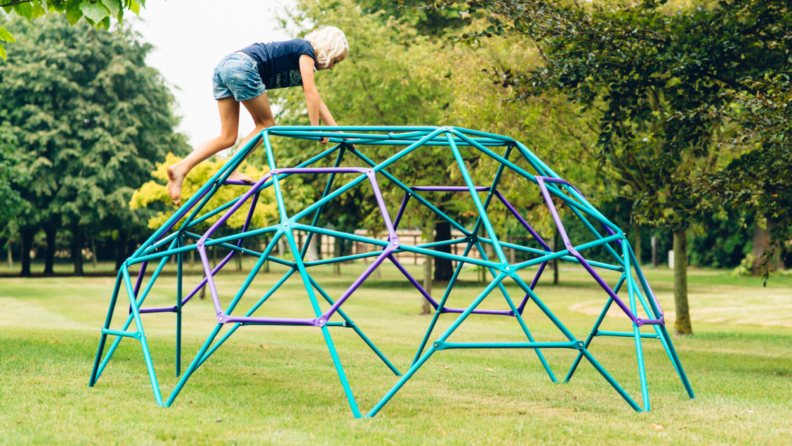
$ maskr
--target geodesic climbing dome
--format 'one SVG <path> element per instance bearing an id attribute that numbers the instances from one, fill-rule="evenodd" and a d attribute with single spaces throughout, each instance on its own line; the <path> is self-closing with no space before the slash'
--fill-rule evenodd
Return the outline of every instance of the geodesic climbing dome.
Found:
<path id="1" fill-rule="evenodd" d="M 691 399 L 694 395 L 665 326 L 664 315 L 622 230 L 597 211 L 573 185 L 561 178 L 521 143 L 509 137 L 452 127 L 334 127 L 331 133 L 327 127 L 269 127 L 237 153 L 123 264 L 117 277 L 89 384 L 93 387 L 124 337 L 140 341 L 157 404 L 170 407 L 191 375 L 240 327 L 260 325 L 308 326 L 322 333 L 354 416 L 362 417 L 330 334 L 330 327 L 351 328 L 396 376 L 402 376 L 366 417 L 374 417 L 427 360 L 436 353 L 450 349 L 532 349 L 553 382 L 558 382 L 543 354 L 544 349 L 574 349 L 578 354 L 563 382 L 568 382 L 584 357 L 635 411 L 650 410 L 641 339 L 659 339 Z M 384 262 L 392 262 L 436 310 L 412 363 L 403 375 L 340 308 L 372 273 Z M 548 262 L 556 259 L 580 264 L 603 290 L 604 307 L 586 340 L 576 338 L 533 291 Z M 342 194 L 364 183 L 370 184 L 389 237 L 385 241 L 317 226 L 322 210 Z M 564 243 L 564 249 L 555 253 L 497 188 L 506 169 L 512 174 L 519 175 L 536 184 Z M 388 172 L 395 163 L 426 146 L 441 146 L 452 152 L 465 186 L 431 185 L 409 186 Z M 143 327 L 142 314 L 163 312 L 176 313 L 176 376 L 182 376 L 170 396 L 163 402 Z M 635 342 L 642 395 L 643 408 L 621 387 L 587 349 L 596 336 L 631 337 Z M 180 371 L 182 309 L 204 285 L 208 285 L 218 322 L 184 373 Z M 463 234 L 462 238 L 413 246 L 401 245 L 396 230 L 410 201 L 427 208 Z M 449 337 L 473 314 L 515 318 L 528 342 L 448 342 Z M 393 255 L 402 252 L 448 259 L 458 263 L 453 275 L 439 302 L 432 298 Z M 264 317 L 253 315 L 294 273 L 299 275 L 314 314 L 304 318 Z M 365 258 L 375 259 L 341 296 L 334 300 L 309 273 L 314 266 Z M 326 174 L 328 179 L 321 200 L 291 215 L 287 214 L 281 184 L 287 177 L 302 174 Z M 315 140 L 327 137 L 335 146 L 294 167 L 279 166 L 270 136 Z M 213 279 L 237 252 L 258 258 L 257 263 L 230 302 L 224 308 Z M 376 251 L 316 261 L 304 260 L 312 235 L 320 234 L 372 245 Z M 464 264 L 486 268 L 494 277 L 467 308 L 452 308 L 447 305 Z M 486 212 L 495 199 L 529 232 L 541 249 L 506 243 L 496 233 Z M 478 213 L 473 227 L 464 227 L 423 197 L 430 191 L 468 193 Z M 289 271 L 242 316 L 234 311 L 266 260 L 287 266 Z M 173 255 L 177 260 L 177 284 L 174 307 L 141 308 L 164 266 Z M 262 141 L 271 172 L 251 185 L 226 179 Z M 490 184 L 474 185 L 459 147 L 477 150 L 500 164 Z M 563 334 L 564 342 L 535 342 L 522 315 L 530 302 Z M 264 228 L 251 228 L 251 220 L 260 192 L 273 187 L 281 222 Z M 199 253 L 206 277 L 184 297 L 182 289 L 183 255 L 193 249 Z M 555 205 L 565 205 L 590 231 L 591 241 L 573 247 Z M 199 217 L 199 213 L 219 188 L 232 184 L 250 187 L 243 195 Z M 376 178 L 386 178 L 405 193 L 401 207 L 392 220 Z M 630 319 L 632 331 L 616 332 L 598 330 L 606 314 L 613 304 Z M 129 297 L 130 314 L 121 329 L 110 329 L 114 309 L 122 283 Z M 247 212 L 247 219 L 241 230 L 230 236 L 212 237 L 235 212 Z M 379 164 L 366 156 L 366 145 L 406 146 Z M 477 308 L 497 288 L 510 310 L 487 310 Z M 442 313 L 456 314 L 456 321 L 434 341 L 428 342 Z M 243 246 L 246 238 L 267 233 L 271 239 L 262 253 Z M 226 248 L 231 252 L 212 269 L 206 251 L 211 245 Z M 596 247 L 603 247 L 613 259 L 611 263 L 588 260 L 582 254 Z M 293 261 L 273 256 L 273 249 L 282 237 L 295 255 Z M 619 280 L 611 286 L 597 273 L 596 268 L 620 272 Z M 532 258 L 509 264 L 504 248 L 520 251 Z M 190 232 L 201 223 L 222 213 L 222 217 L 201 235 Z M 525 295 L 515 301 L 503 284 L 511 279 Z M 354 174 L 354 179 L 339 187 L 333 185 L 338 174 Z M 465 248 L 461 255 L 433 249 L 456 244 Z M 293 231 L 308 232 L 308 239 L 299 250 Z M 531 266 L 539 266 L 529 285 L 521 276 Z M 514 155 L 525 159 L 532 173 L 509 160 Z M 149 262 L 157 265 L 144 289 L 142 285 Z M 333 167 L 312 167 L 324 159 L 334 157 Z M 140 264 L 137 280 L 130 279 L 129 266 Z M 115 338 L 107 353 L 103 356 L 108 336 Z M 484 245 L 491 246 L 495 258 L 488 258 Z M 641 333 L 641 326 L 650 326 L 655 333 Z M 345 159 L 348 165 L 351 161 L 359 167 L 340 167 Z M 626 286 L 627 295 L 624 299 L 618 294 Z M 186 239 L 198 240 L 195 244 L 185 244 Z M 478 250 L 479 258 L 472 256 L 472 249 Z M 639 317 L 638 304 L 646 317 Z M 136 331 L 128 329 L 134 320 Z M 227 331 L 218 339 L 223 327 Z"/>

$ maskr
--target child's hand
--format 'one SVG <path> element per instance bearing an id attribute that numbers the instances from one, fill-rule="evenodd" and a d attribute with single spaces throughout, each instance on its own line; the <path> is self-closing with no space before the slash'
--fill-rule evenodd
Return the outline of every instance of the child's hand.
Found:
<path id="1" fill-rule="evenodd" d="M 320 144 L 324 145 L 328 143 L 329 139 L 328 137 L 321 137 L 321 139 L 319 141 Z"/>

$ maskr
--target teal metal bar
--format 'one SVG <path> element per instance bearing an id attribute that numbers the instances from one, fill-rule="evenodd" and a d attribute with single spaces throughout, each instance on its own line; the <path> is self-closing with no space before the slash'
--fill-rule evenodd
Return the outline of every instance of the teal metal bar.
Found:
<path id="1" fill-rule="evenodd" d="M 634 337 L 645 410 L 650 410 L 641 338 L 659 339 L 692 399 L 693 393 L 664 324 L 663 313 L 622 232 L 576 189 L 560 177 L 521 143 L 505 136 L 449 127 L 335 127 L 333 133 L 326 127 L 284 126 L 265 129 L 232 158 L 126 261 L 118 276 L 89 381 L 91 387 L 97 381 L 123 337 L 139 338 L 157 403 L 163 405 L 141 319 L 140 308 L 169 258 L 177 256 L 177 306 L 157 310 L 177 312 L 176 375 L 181 371 L 182 298 L 184 252 L 199 250 L 219 322 L 177 383 L 165 405 L 171 405 L 193 373 L 242 325 L 294 325 L 320 328 L 354 417 L 361 416 L 328 327 L 351 328 L 397 376 L 399 371 L 340 308 L 352 293 L 385 258 L 389 258 L 436 309 L 409 370 L 366 416 L 375 416 L 436 351 L 450 349 L 529 348 L 535 351 L 552 381 L 556 381 L 540 348 L 566 348 L 580 351 L 565 380 L 569 380 L 584 356 L 634 410 L 642 410 L 587 350 L 594 336 Z M 489 218 L 491 200 L 506 168 L 539 185 L 560 229 L 561 224 L 550 195 L 558 197 L 597 239 L 574 248 L 565 237 L 567 249 L 554 253 L 499 241 Z M 586 342 L 579 342 L 519 276 L 519 270 L 557 259 L 583 264 L 610 296 Z M 417 192 L 439 190 L 445 186 L 409 188 L 387 170 L 422 146 L 449 147 L 479 216 L 472 231 L 443 212 Z M 272 185 L 281 223 L 267 228 L 248 230 L 248 225 L 238 234 L 209 238 L 241 205 L 239 197 L 205 213 L 204 208 L 221 187 L 238 184 L 225 181 L 262 141 L 271 173 L 245 192 L 244 200 Z M 377 181 L 377 174 L 381 174 L 406 194 L 395 225 L 412 197 L 465 235 L 462 239 L 400 247 Z M 368 179 L 389 232 L 388 242 L 319 227 L 320 215 L 333 200 Z M 473 312 L 516 317 L 529 342 L 450 342 L 446 341 Z M 213 277 L 226 263 L 207 270 L 206 246 L 216 246 L 257 257 L 256 265 L 223 311 Z M 433 300 L 391 254 L 405 252 L 457 261 L 457 267 L 439 303 Z M 301 319 L 251 316 L 297 271 L 314 310 L 315 319 Z M 361 259 L 376 257 L 374 264 L 335 302 L 306 271 L 308 267 Z M 278 170 L 270 136 L 316 140 L 323 136 L 339 144 L 292 168 Z M 302 173 L 330 175 L 321 198 L 288 218 L 282 182 L 289 176 Z M 303 260 L 314 233 L 379 246 L 383 251 L 308 262 Z M 466 309 L 445 308 L 465 264 L 485 267 L 494 278 Z M 243 317 L 231 316 L 266 260 L 288 267 L 287 273 Z M 527 300 L 532 300 L 542 312 L 567 338 L 567 342 L 536 342 L 521 314 Z M 459 147 L 472 147 L 500 163 L 490 188 L 475 186 Z M 634 316 L 639 302 L 650 319 L 634 319 L 633 333 L 598 330 L 613 302 Z M 121 330 L 109 328 L 122 279 L 130 301 L 130 314 Z M 350 144 L 406 146 L 377 164 Z M 244 238 L 271 232 L 276 234 L 263 253 L 229 244 Z M 476 309 L 497 287 L 506 300 L 511 311 Z M 442 312 L 462 313 L 424 353 Z M 616 260 L 616 264 L 588 261 L 579 252 L 602 245 Z M 273 247 L 280 236 L 285 236 L 295 259 L 290 261 L 271 256 Z M 502 282 L 510 276 L 527 295 L 518 308 Z M 592 267 L 624 272 L 613 292 Z M 537 257 L 512 265 L 507 264 L 504 247 L 529 253 Z M 224 216 L 201 237 L 186 230 L 224 212 Z M 340 167 L 346 151 L 350 151 L 369 167 Z M 434 249 L 464 242 L 466 252 L 462 257 Z M 160 263 L 141 292 L 146 265 L 157 258 Z M 332 190 L 337 173 L 357 173 L 351 181 Z M 307 230 L 308 236 L 303 249 L 298 251 L 293 230 Z M 508 159 L 515 147 L 530 167 L 524 169 Z M 333 168 L 309 166 L 322 160 L 338 150 Z M 625 282 L 628 288 L 630 308 L 615 294 Z M 129 265 L 142 264 L 136 285 L 132 287 Z M 496 262 L 489 258 L 480 243 L 490 243 L 496 251 Z M 322 314 L 316 291 L 332 306 Z M 654 324 L 655 334 L 641 333 L 639 324 Z M 611 236 L 603 237 L 588 219 L 600 223 Z M 482 253 L 481 260 L 467 257 L 474 245 Z M 107 336 L 117 336 L 103 358 Z M 199 245 L 185 246 L 185 237 L 201 240 Z M 296 222 L 312 214 L 311 226 Z M 618 240 L 623 254 L 618 254 L 610 244 Z M 506 146 L 503 157 L 493 151 L 493 147 Z M 520 213 L 504 201 L 508 211 L 519 218 Z M 232 327 L 219 338 L 224 323 Z M 342 321 L 329 321 L 336 311 Z M 127 330 L 134 320 L 138 331 Z M 488 192 L 483 201 L 477 193 Z M 487 237 L 478 236 L 483 227 Z M 527 172 L 534 169 L 539 176 Z"/>
<path id="2" fill-rule="evenodd" d="M 140 332 L 133 332 L 117 330 L 107 329 L 102 328 L 102 334 L 123 337 L 128 337 L 136 339 L 140 339 Z"/>
<path id="3" fill-rule="evenodd" d="M 391 174 L 384 170 L 380 170 L 379 173 L 395 184 L 395 185 L 409 194 L 442 218 L 448 222 L 455 228 L 467 236 L 471 236 L 471 232 L 440 210 L 419 194 L 418 194 Z M 370 166 L 374 167 L 378 165 L 358 151 L 351 148 L 351 152 Z"/>
<path id="4" fill-rule="evenodd" d="M 346 314 L 339 308 L 338 313 L 344 320 L 347 327 L 351 327 L 356 333 L 368 346 L 383 362 L 396 376 L 401 376 L 400 372 L 374 344 L 368 338 Z M 335 302 L 319 285 L 312 277 L 310 277 L 311 283 L 324 299 L 331 305 L 335 304 Z M 329 326 L 332 323 L 328 323 Z"/>
<path id="5" fill-rule="evenodd" d="M 632 332 L 625 332 L 605 331 L 599 330 L 596 332 L 596 336 L 624 337 L 632 338 L 636 335 Z M 641 338 L 659 339 L 659 336 L 656 334 L 644 333 L 640 333 Z"/>
<path id="6" fill-rule="evenodd" d="M 503 264 L 507 263 L 505 255 L 497 238 L 497 236 L 490 222 L 486 212 L 476 190 L 475 185 L 467 170 L 467 167 L 451 135 L 446 134 L 453 154 L 459 167 L 464 180 L 469 189 L 473 201 L 479 213 L 479 218 L 481 219 L 486 230 L 489 235 L 499 261 Z"/>
<path id="7" fill-rule="evenodd" d="M 633 322 L 633 329 L 640 380 L 643 402 L 645 411 L 650 411 L 650 403 L 642 349 L 640 328 L 637 324 Z M 635 295 L 633 288 L 634 283 L 632 277 L 632 271 L 630 263 L 630 258 L 627 250 L 628 242 L 622 241 L 623 257 L 625 264 L 625 271 L 630 308 L 633 314 L 637 314 L 637 309 Z"/>
<path id="8" fill-rule="evenodd" d="M 123 276 L 121 271 L 119 269 L 116 279 L 108 311 L 103 328 L 107 330 L 110 326 L 120 287 Z M 89 381 L 89 387 L 93 387 L 98 379 L 98 374 L 99 367 L 107 337 L 107 334 L 101 333 L 100 341 Z"/>
<path id="9" fill-rule="evenodd" d="M 183 253 L 177 254 L 177 281 L 176 304 L 176 347 L 175 370 L 176 377 L 180 376 L 181 372 L 181 353 L 182 331 L 182 313 L 183 283 Z M 178 246 L 183 245 L 184 240 L 183 236 L 180 238 Z"/>
<path id="10" fill-rule="evenodd" d="M 153 391 L 158 405 L 162 407 L 163 403 L 160 391 L 145 334 L 138 307 L 128 271 L 128 268 L 122 266 L 122 270 L 132 312 L 139 335 L 137 337 L 140 341 L 148 371 Z"/>
<path id="11" fill-rule="evenodd" d="M 459 343 L 437 342 L 433 344 L 434 349 L 438 351 L 449 349 L 529 349 L 552 348 L 557 349 L 559 348 L 574 349 L 578 348 L 579 342 L 535 342 L 505 342 L 499 343 L 495 342 L 467 343 Z"/>

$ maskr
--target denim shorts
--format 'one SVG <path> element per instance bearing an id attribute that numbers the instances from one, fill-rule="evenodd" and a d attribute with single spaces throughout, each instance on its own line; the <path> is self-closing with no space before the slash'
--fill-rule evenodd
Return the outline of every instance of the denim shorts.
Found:
<path id="1" fill-rule="evenodd" d="M 235 52 L 223 58 L 214 70 L 213 79 L 213 88 L 215 101 L 221 99 L 233 96 L 236 101 L 243 101 L 255 98 L 264 93 L 266 89 L 262 81 L 255 62 L 247 54 Z"/>

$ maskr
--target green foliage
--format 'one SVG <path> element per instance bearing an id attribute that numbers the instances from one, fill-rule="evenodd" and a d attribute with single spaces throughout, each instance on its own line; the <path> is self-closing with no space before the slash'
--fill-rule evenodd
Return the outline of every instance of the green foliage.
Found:
<path id="1" fill-rule="evenodd" d="M 34 25 L 17 17 L 4 25 L 16 34 L 25 37 L 8 51 L 13 57 L 0 66 L 0 120 L 17 138 L 14 152 L 28 169 L 33 182 L 18 191 L 29 204 L 20 217 L 21 225 L 31 227 L 45 221 L 95 227 L 105 223 L 115 229 L 128 228 L 140 223 L 138 213 L 130 212 L 127 204 L 134 190 L 147 181 L 156 161 L 164 159 L 167 150 L 182 155 L 188 150 L 185 136 L 172 131 L 178 122 L 172 111 L 173 98 L 158 71 L 145 65 L 145 58 L 152 46 L 140 42 L 130 30 L 119 33 L 91 29 L 87 24 L 69 25 L 63 16 L 40 18 Z"/>
<path id="2" fill-rule="evenodd" d="M 69 24 L 75 25 L 83 16 L 89 24 L 99 29 L 110 29 L 111 19 L 115 19 L 119 24 L 123 23 L 124 10 L 129 10 L 139 16 L 141 4 L 145 5 L 145 0 L 28 0 L 0 0 L 0 6 L 7 13 L 14 13 L 26 19 L 31 20 L 52 14 L 64 14 Z M 16 42 L 12 34 L 4 28 L 0 27 L 0 41 Z M 6 50 L 0 43 L 0 58 L 6 60 Z"/>
<path id="3" fill-rule="evenodd" d="M 582 162 L 591 157 L 580 146 L 592 146 L 595 140 L 591 131 L 570 125 L 577 116 L 572 106 L 557 98 L 531 100 L 528 105 L 508 102 L 512 90 L 494 84 L 482 69 L 510 63 L 535 63 L 539 54 L 526 48 L 519 39 L 507 39 L 487 49 L 442 47 L 436 39 L 427 38 L 405 16 L 393 17 L 384 12 L 367 13 L 377 2 L 300 2 L 294 14 L 283 18 L 284 25 L 290 28 L 300 24 L 337 26 L 346 31 L 351 48 L 349 57 L 332 72 L 318 73 L 317 83 L 323 99 L 341 125 L 453 125 L 508 135 L 529 143 L 540 155 L 573 179 L 591 175 L 590 163 Z M 387 169 L 408 185 L 464 185 L 450 150 L 444 147 L 423 147 L 417 151 Z M 328 210 L 326 222 L 339 227 L 351 228 L 361 224 L 373 232 L 384 229 L 371 193 L 364 188 L 357 188 L 338 198 Z M 303 94 L 296 88 L 271 93 L 282 110 L 277 119 L 279 125 L 306 125 Z M 477 215 L 470 200 L 462 199 L 463 194 L 433 193 L 430 199 L 446 212 L 463 222 L 472 221 Z M 514 175 L 505 175 L 502 190 L 519 208 L 539 204 L 537 188 Z M 279 160 L 284 165 L 296 164 L 326 148 L 311 142 L 284 141 L 276 144 Z M 461 148 L 478 185 L 492 182 L 497 165 L 477 151 Z M 421 206 L 413 203 L 400 226 L 431 230 L 438 220 Z M 310 193 L 297 195 L 314 200 L 321 195 L 326 177 L 312 178 L 290 178 L 286 183 L 304 186 Z M 376 146 L 359 149 L 368 157 L 379 163 L 404 147 Z M 404 194 L 382 177 L 381 185 L 391 209 L 397 208 Z M 548 225 L 547 207 L 538 206 L 539 212 L 530 212 L 531 219 Z M 346 165 L 365 165 L 347 152 Z M 501 219 L 494 222 L 499 229 L 516 222 Z M 591 192 L 601 192 L 591 180 Z"/>
<path id="4" fill-rule="evenodd" d="M 487 29 L 462 36 L 462 40 L 477 42 L 486 36 L 515 34 L 528 37 L 540 47 L 545 63 L 539 67 L 504 67 L 499 73 L 504 84 L 515 87 L 518 99 L 560 90 L 572 101 L 590 107 L 604 104 L 598 131 L 603 165 L 614 169 L 614 179 L 628 186 L 637 204 L 636 217 L 643 221 L 672 228 L 684 227 L 704 212 L 725 205 L 749 204 L 767 218 L 779 219 L 779 228 L 773 232 L 774 244 L 790 237 L 792 224 L 785 211 L 792 203 L 780 190 L 790 191 L 788 126 L 789 108 L 788 77 L 792 63 L 789 54 L 789 37 L 792 24 L 788 1 L 722 1 L 694 7 L 672 7 L 664 2 L 649 0 L 630 6 L 606 3 L 584 4 L 558 1 L 540 2 L 529 0 L 487 0 L 469 2 L 473 7 L 493 14 Z"/>
<path id="5" fill-rule="evenodd" d="M 24 203 L 20 194 L 12 185 L 18 187 L 23 186 L 29 179 L 25 166 L 21 161 L 21 157 L 14 151 L 17 141 L 13 133 L 5 126 L 0 126 L 0 227 L 5 228 L 14 220 L 21 210 Z"/>
<path id="6" fill-rule="evenodd" d="M 161 227 L 176 211 L 167 193 L 166 184 L 168 180 L 167 167 L 181 161 L 181 159 L 169 153 L 164 162 L 157 163 L 157 169 L 151 173 L 154 180 L 147 182 L 133 193 L 128 207 L 133 210 L 157 204 L 165 205 L 166 210 L 160 210 L 148 220 L 148 228 L 155 229 Z M 185 179 L 182 189 L 182 199 L 185 203 L 224 166 L 227 160 L 210 159 L 201 163 L 194 168 Z M 260 196 L 251 223 L 255 227 L 262 228 L 279 222 L 277 204 L 274 198 L 274 192 L 273 188 L 267 188 Z M 250 188 L 246 186 L 226 186 L 219 189 L 199 213 L 196 218 L 203 216 L 220 206 L 245 193 Z M 237 212 L 230 217 L 225 226 L 236 229 L 243 227 L 248 212 Z M 255 179 L 259 179 L 267 173 L 268 169 L 261 170 L 247 164 L 243 164 L 239 171 Z M 210 226 L 221 218 L 224 213 L 220 213 L 208 219 L 203 223 L 202 227 Z"/>

